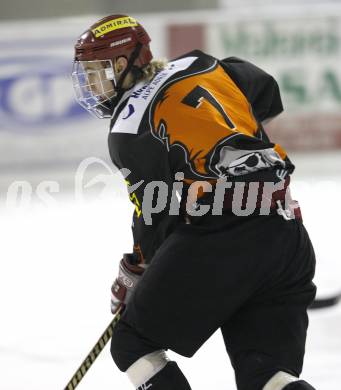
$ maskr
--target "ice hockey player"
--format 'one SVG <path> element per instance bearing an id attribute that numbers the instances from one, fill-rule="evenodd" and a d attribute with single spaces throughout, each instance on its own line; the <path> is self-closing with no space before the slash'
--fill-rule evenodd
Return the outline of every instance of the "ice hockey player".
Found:
<path id="1" fill-rule="evenodd" d="M 234 371 L 238 390 L 313 390 L 312 386 L 299 377 L 302 370 L 308 321 L 307 310 L 315 295 L 315 287 L 312 281 L 315 265 L 314 251 L 298 211 L 285 201 L 290 176 L 295 169 L 281 146 L 270 141 L 262 125 L 283 111 L 278 85 L 273 77 L 249 62 L 233 57 L 220 60 L 197 50 L 170 61 L 153 60 L 148 34 L 138 21 L 127 15 L 111 15 L 98 21 L 80 36 L 75 46 L 73 81 L 79 104 L 100 118 L 110 118 L 109 149 L 112 161 L 120 169 L 124 168 L 130 172 L 125 178 L 128 185 L 130 199 L 135 205 L 133 224 L 134 247 L 132 253 L 124 255 L 119 266 L 119 274 L 112 287 L 112 313 L 122 310 L 121 318 L 114 329 L 111 347 L 112 357 L 119 369 L 127 374 L 135 389 L 170 390 L 185 390 L 191 387 L 177 364 L 167 358 L 166 349 L 190 358 L 216 330 L 220 329 Z M 245 190 L 260 182 L 254 209 L 240 207 L 240 213 L 235 213 L 234 202 L 249 202 Z M 262 212 L 263 196 L 259 197 L 267 183 L 283 184 L 283 189 L 272 193 L 267 214 Z M 213 212 L 216 189 L 222 179 L 227 183 L 220 212 Z M 181 198 L 179 212 L 175 212 L 174 188 Z M 244 192 L 237 191 L 243 183 Z M 212 211 L 200 213 L 205 207 Z"/>

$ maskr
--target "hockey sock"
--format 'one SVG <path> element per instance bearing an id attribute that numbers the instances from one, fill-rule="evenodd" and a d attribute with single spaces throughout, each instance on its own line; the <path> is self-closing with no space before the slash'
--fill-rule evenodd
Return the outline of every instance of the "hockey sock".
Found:
<path id="1" fill-rule="evenodd" d="M 179 368 L 176 362 L 170 360 L 164 368 L 146 382 L 137 388 L 137 390 L 146 390 L 152 387 L 152 390 L 192 390 L 187 380 Z"/>
<path id="2" fill-rule="evenodd" d="M 169 360 L 164 350 L 158 350 L 139 359 L 129 367 L 126 372 L 130 380 L 137 390 L 146 390 L 153 386 L 153 390 L 189 390 L 191 389 L 185 377 L 175 362 L 169 361 Z"/>
<path id="3" fill-rule="evenodd" d="M 266 384 L 263 388 L 263 390 L 315 390 L 311 385 L 304 381 L 286 372 L 280 371 L 274 375 Z"/>

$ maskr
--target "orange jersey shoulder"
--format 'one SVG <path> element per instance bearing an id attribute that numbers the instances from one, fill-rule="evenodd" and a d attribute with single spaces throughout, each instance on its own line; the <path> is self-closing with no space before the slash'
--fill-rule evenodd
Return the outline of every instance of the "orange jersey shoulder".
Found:
<path id="1" fill-rule="evenodd" d="M 204 74 L 191 75 L 176 82 L 168 88 L 156 105 L 153 114 L 153 131 L 163 139 L 167 138 L 168 147 L 177 144 L 183 146 L 187 151 L 189 160 L 193 160 L 197 173 L 206 174 L 205 162 L 207 156 L 219 142 L 234 134 L 241 133 L 253 137 L 258 129 L 258 125 L 253 115 L 249 102 L 227 73 L 218 65 L 212 70 Z"/>

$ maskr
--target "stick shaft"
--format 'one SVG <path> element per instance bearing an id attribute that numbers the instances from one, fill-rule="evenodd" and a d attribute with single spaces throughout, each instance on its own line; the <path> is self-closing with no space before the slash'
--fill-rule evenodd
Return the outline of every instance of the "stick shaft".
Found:
<path id="1" fill-rule="evenodd" d="M 310 306 L 309 309 L 317 309 L 330 307 L 335 305 L 339 303 L 341 299 L 341 293 L 329 297 L 323 298 L 316 298 Z"/>
<path id="2" fill-rule="evenodd" d="M 101 352 L 104 348 L 107 343 L 110 339 L 112 335 L 114 327 L 120 318 L 120 313 L 119 311 L 107 327 L 97 342 L 88 354 L 80 366 L 75 373 L 66 386 L 64 390 L 74 390 L 78 385 Z"/>

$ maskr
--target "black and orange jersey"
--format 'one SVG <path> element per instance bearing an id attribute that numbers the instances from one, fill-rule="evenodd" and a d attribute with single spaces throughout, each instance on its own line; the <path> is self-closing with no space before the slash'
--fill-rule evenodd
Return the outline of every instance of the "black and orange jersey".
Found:
<path id="1" fill-rule="evenodd" d="M 265 72 L 248 62 L 232 57 L 220 61 L 199 51 L 194 51 L 172 61 L 149 82 L 140 82 L 131 90 L 125 93 L 113 116 L 109 138 L 109 149 L 112 160 L 117 167 L 129 169 L 128 184 L 141 183 L 130 196 L 136 208 L 133 221 L 134 245 L 139 248 L 148 262 L 155 251 L 179 221 L 179 216 L 170 216 L 167 207 L 162 213 L 154 214 L 152 225 L 146 225 L 141 213 L 144 190 L 147 184 L 152 181 L 163 181 L 168 185 L 170 194 L 175 173 L 182 171 L 186 184 L 199 180 L 214 181 L 222 177 L 232 181 L 279 181 L 292 172 L 294 168 L 281 146 L 270 142 L 262 126 L 262 122 L 279 114 L 283 109 L 278 86 L 275 80 Z"/>

